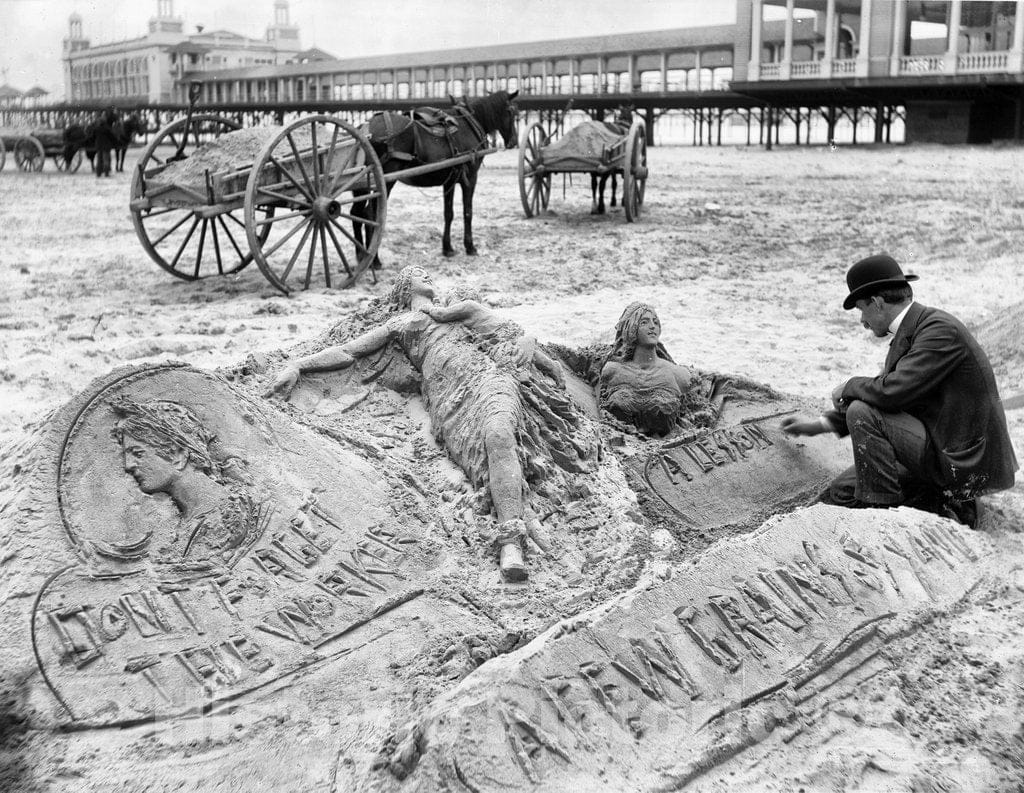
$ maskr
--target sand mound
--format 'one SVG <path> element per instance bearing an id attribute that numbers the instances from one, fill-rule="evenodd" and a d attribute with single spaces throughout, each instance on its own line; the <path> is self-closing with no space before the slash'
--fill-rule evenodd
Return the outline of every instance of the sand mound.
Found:
<path id="1" fill-rule="evenodd" d="M 525 647 L 475 672 L 431 707 L 420 721 L 406 728 L 385 765 L 396 779 L 389 789 L 551 790 L 584 789 L 679 790 L 778 731 L 794 737 L 812 720 L 820 720 L 871 678 L 892 667 L 884 655 L 887 646 L 920 630 L 930 610 L 949 607 L 977 584 L 993 560 L 989 542 L 948 522 L 910 510 L 856 512 L 819 506 L 772 521 L 743 539 L 719 543 L 663 581 L 651 580 L 596 609 L 559 623 Z"/>
<path id="2" fill-rule="evenodd" d="M 995 316 L 976 329 L 976 338 L 988 355 L 998 379 L 1009 392 L 1016 392 L 1024 390 L 1024 302 L 1020 302 L 997 311 Z M 1011 393 L 1002 393 L 1004 398 L 1011 397 Z"/>

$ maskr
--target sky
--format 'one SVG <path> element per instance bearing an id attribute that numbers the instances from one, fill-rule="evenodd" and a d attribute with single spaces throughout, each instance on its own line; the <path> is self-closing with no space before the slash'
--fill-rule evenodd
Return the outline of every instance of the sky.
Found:
<path id="1" fill-rule="evenodd" d="M 734 0 L 290 0 L 290 20 L 299 26 L 302 47 L 320 47 L 339 58 L 532 41 L 590 35 L 733 23 L 736 17 Z M 93 45 L 138 37 L 146 33 L 148 20 L 156 14 L 157 0 L 0 0 L 0 84 L 7 83 L 23 91 L 38 84 L 59 100 L 63 95 L 61 52 L 70 14 L 77 13 L 83 18 L 83 32 Z M 174 14 L 184 20 L 186 32 L 194 32 L 197 24 L 208 29 L 225 29 L 262 40 L 273 17 L 274 0 L 174 0 Z"/>

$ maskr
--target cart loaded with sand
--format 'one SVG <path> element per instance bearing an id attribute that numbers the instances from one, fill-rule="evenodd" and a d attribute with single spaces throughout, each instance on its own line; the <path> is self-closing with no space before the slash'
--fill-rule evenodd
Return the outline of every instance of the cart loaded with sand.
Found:
<path id="1" fill-rule="evenodd" d="M 560 136 L 546 130 L 542 123 L 535 123 L 523 130 L 520 137 L 518 171 L 521 202 L 527 219 L 546 211 L 550 200 L 552 176 L 559 173 L 570 178 L 572 174 L 588 174 L 600 180 L 602 194 L 605 180 L 610 177 L 623 179 L 622 202 L 627 222 L 634 222 L 640 217 L 648 174 L 646 147 L 646 129 L 642 119 L 636 118 L 628 125 L 607 123 L 591 120 L 585 121 Z"/>
<path id="2" fill-rule="evenodd" d="M 133 176 L 130 205 L 134 226 L 144 248 L 159 266 L 185 280 L 236 273 L 254 261 L 271 284 L 284 293 L 314 285 L 341 288 L 352 286 L 374 261 L 385 227 L 388 185 L 398 179 L 452 167 L 486 155 L 496 149 L 480 149 L 437 162 L 386 173 L 366 134 L 339 118 L 328 115 L 307 116 L 287 124 L 243 129 L 234 119 L 208 114 L 190 115 L 163 128 L 144 150 Z M 357 221 L 367 234 L 353 232 L 352 223 Z"/>
<path id="3" fill-rule="evenodd" d="M 8 152 L 13 156 L 14 163 L 21 172 L 38 172 L 42 170 L 47 157 L 51 157 L 58 171 L 77 172 L 84 158 L 81 149 L 75 150 L 69 159 L 65 158 L 66 141 L 64 129 L 7 127 L 0 129 L 0 172 L 6 164 Z"/>

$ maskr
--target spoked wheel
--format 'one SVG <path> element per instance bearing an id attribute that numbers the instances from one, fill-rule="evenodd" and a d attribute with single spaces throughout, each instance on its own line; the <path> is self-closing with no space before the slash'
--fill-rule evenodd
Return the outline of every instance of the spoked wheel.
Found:
<path id="1" fill-rule="evenodd" d="M 59 171 L 65 171 L 69 173 L 76 173 L 79 169 L 83 160 L 83 153 L 81 149 L 77 149 L 72 156 L 70 162 L 66 163 L 63 154 L 58 154 L 53 157 L 56 166 Z"/>
<path id="2" fill-rule="evenodd" d="M 637 119 L 633 123 L 628 134 L 624 155 L 623 168 L 623 203 L 627 222 L 633 222 L 639 218 L 643 202 L 647 175 L 646 130 L 643 120 Z"/>
<path id="3" fill-rule="evenodd" d="M 203 174 L 199 174 L 197 183 L 194 187 L 195 199 L 179 206 L 162 203 L 160 197 L 166 188 L 159 177 L 181 150 L 182 159 L 188 159 L 202 145 L 241 128 L 238 122 L 214 115 L 193 116 L 186 131 L 186 119 L 180 119 L 161 129 L 143 152 L 133 173 L 130 207 L 134 226 L 143 248 L 158 265 L 175 276 L 187 280 L 239 272 L 253 260 L 247 246 L 242 208 L 211 214 L 204 211 L 206 187 Z M 271 215 L 274 209 L 264 207 L 259 210 L 265 216 Z"/>
<path id="4" fill-rule="evenodd" d="M 549 143 L 549 137 L 540 123 L 534 123 L 523 131 L 520 138 L 518 168 L 520 195 L 525 214 L 529 218 L 547 209 L 550 196 L 551 174 L 547 172 L 542 162 L 542 148 Z"/>
<path id="5" fill-rule="evenodd" d="M 308 288 L 315 283 L 342 288 L 350 287 L 374 260 L 385 228 L 387 192 L 382 166 L 367 138 L 354 127 L 332 116 L 314 114 L 287 125 L 262 149 L 248 178 L 245 200 L 245 226 L 253 255 L 262 272 L 275 287 L 286 293 L 298 287 Z M 258 211 L 261 206 L 274 206 L 278 213 L 264 216 Z M 362 225 L 360 235 L 351 229 L 354 221 Z"/>
<path id="6" fill-rule="evenodd" d="M 15 161 L 19 169 L 26 172 L 38 172 L 42 170 L 45 160 L 45 153 L 42 145 L 39 140 L 31 136 L 26 136 L 18 140 L 14 148 Z"/>

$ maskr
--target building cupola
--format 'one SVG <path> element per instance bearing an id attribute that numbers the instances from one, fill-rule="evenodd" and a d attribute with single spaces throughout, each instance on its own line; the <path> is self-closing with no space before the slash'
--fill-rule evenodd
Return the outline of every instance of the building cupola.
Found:
<path id="1" fill-rule="evenodd" d="M 266 39 L 275 45 L 275 49 L 285 51 L 296 52 L 301 49 L 299 42 L 299 29 L 297 25 L 291 25 L 289 18 L 289 5 L 288 0 L 274 0 L 274 23 L 268 27 L 266 33 Z"/>
<path id="2" fill-rule="evenodd" d="M 150 34 L 159 33 L 182 34 L 184 30 L 184 24 L 182 19 L 175 17 L 174 10 L 174 0 L 157 0 L 157 15 L 149 20 L 149 30 Z"/>
<path id="3" fill-rule="evenodd" d="M 69 17 L 69 24 L 68 35 L 63 42 L 63 48 L 65 54 L 89 48 L 90 44 L 89 40 L 84 37 L 83 32 L 83 19 L 78 13 L 72 13 Z"/>

